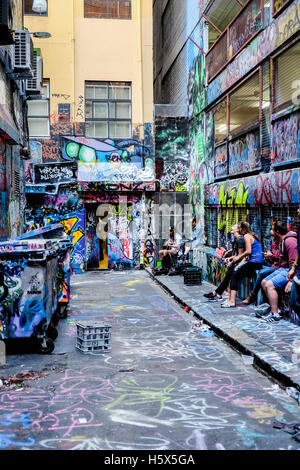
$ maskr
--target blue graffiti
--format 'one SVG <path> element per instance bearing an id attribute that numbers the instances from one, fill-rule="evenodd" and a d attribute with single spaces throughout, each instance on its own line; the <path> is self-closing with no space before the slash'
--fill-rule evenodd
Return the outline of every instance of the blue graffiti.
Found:
<path id="1" fill-rule="evenodd" d="M 29 436 L 27 442 L 14 441 L 11 439 L 16 437 L 16 435 L 14 434 L 0 434 L 0 449 L 4 449 L 10 446 L 22 446 L 26 447 L 31 446 L 35 444 L 35 440 Z"/>
<path id="2" fill-rule="evenodd" d="M 23 429 L 29 429 L 30 427 L 30 423 L 33 421 L 29 418 L 28 413 L 23 412 L 25 413 L 20 414 L 22 415 L 17 417 L 15 413 L 11 413 L 5 414 L 3 419 L 0 422 L 3 426 L 9 427 L 13 425 L 15 423 L 21 423 Z"/>

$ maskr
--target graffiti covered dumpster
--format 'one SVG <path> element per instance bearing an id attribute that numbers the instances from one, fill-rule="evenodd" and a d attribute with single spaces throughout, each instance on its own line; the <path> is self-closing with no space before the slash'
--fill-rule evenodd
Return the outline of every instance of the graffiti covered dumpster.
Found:
<path id="1" fill-rule="evenodd" d="M 39 238 L 53 241 L 57 243 L 58 245 L 57 272 L 56 283 L 53 288 L 57 295 L 54 302 L 53 309 L 53 314 L 56 313 L 59 318 L 66 318 L 67 314 L 67 309 L 70 299 L 71 262 L 71 256 L 70 251 L 73 247 L 73 245 L 69 238 L 64 231 L 63 226 L 59 223 L 46 226 L 40 229 L 33 230 L 24 234 L 18 238 L 22 240 L 29 239 L 35 239 Z"/>
<path id="2" fill-rule="evenodd" d="M 52 353 L 55 344 L 51 338 L 51 320 L 53 313 L 53 306 L 55 305 L 53 287 L 55 274 L 55 259 L 57 259 L 57 244 L 43 239 L 36 239 L 32 240 L 13 240 L 0 242 L 0 340 L 16 338 L 33 338 L 36 342 L 38 353 Z"/>

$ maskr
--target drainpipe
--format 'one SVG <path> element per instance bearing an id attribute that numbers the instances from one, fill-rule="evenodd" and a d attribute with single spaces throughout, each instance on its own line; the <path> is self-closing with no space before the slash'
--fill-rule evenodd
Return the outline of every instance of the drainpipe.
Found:
<path id="1" fill-rule="evenodd" d="M 142 32 L 141 11 L 141 4 L 142 0 L 138 0 L 137 2 L 138 32 L 138 55 L 139 71 L 141 87 L 140 109 L 141 113 L 142 125 L 144 125 L 144 92 L 143 73 L 143 69 L 142 56 L 143 58 L 142 49 Z M 143 137 L 144 135 L 144 128 L 143 130 Z"/>
<path id="2" fill-rule="evenodd" d="M 76 73 L 75 60 L 75 0 L 72 0 L 72 15 L 73 19 L 72 24 L 73 22 L 72 33 L 72 38 L 73 58 L 73 98 L 72 102 L 73 106 L 73 134 L 75 134 L 76 113 L 76 99 L 75 92 L 76 88 L 75 84 L 76 76 L 75 71 Z"/>
<path id="3" fill-rule="evenodd" d="M 141 124 L 143 133 L 142 138 L 144 139 L 145 136 L 144 131 L 144 94 L 143 71 L 143 64 L 142 60 L 143 56 L 142 51 L 142 36 L 141 5 L 142 0 L 137 0 L 137 17 L 138 37 L 138 60 L 140 80 L 141 87 L 140 88 L 141 92 L 140 93 L 140 104 L 141 120 L 142 120 Z M 143 237 L 140 241 L 140 267 L 144 266 L 145 237 L 143 233 Z M 145 199 L 145 192 L 142 198 L 141 204 L 145 207 L 144 203 Z M 144 228 L 144 211 L 143 209 L 142 221 L 143 225 L 142 227 Z M 145 163 L 145 159 L 143 155 L 144 165 Z"/>

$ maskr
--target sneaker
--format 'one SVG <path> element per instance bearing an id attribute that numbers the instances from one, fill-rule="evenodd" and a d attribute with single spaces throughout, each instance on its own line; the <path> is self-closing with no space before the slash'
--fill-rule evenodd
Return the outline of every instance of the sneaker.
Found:
<path id="1" fill-rule="evenodd" d="M 261 320 L 267 322 L 271 323 L 280 321 L 282 318 L 279 314 L 275 314 L 271 312 L 271 313 L 261 318 Z"/>
<path id="2" fill-rule="evenodd" d="M 223 300 L 222 298 L 223 297 L 217 294 L 216 293 L 213 297 L 209 298 L 209 301 L 212 302 L 217 302 Z"/>
<path id="3" fill-rule="evenodd" d="M 204 297 L 209 298 L 209 299 L 214 297 L 215 295 L 215 293 L 213 292 L 209 292 L 211 293 L 204 294 Z"/>
<path id="4" fill-rule="evenodd" d="M 271 309 L 270 305 L 266 303 L 254 308 L 256 317 L 261 318 L 265 316 L 270 314 L 271 313 Z"/>

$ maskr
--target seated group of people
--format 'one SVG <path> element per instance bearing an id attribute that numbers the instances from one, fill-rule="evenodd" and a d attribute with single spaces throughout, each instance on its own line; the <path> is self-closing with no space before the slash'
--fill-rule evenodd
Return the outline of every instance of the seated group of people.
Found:
<path id="1" fill-rule="evenodd" d="M 244 306 L 255 302 L 259 291 L 262 287 L 272 311 L 266 315 L 261 314 L 264 320 L 269 322 L 280 321 L 279 296 L 280 291 L 291 292 L 290 301 L 291 307 L 300 314 L 300 267 L 297 266 L 300 253 L 300 232 L 289 231 L 286 223 L 278 221 L 273 224 L 271 234 L 273 240 L 271 252 L 264 253 L 258 236 L 253 232 L 249 223 L 241 222 L 232 227 L 232 234 L 235 240 L 233 248 L 230 252 L 225 252 L 223 256 L 228 267 L 227 274 L 222 282 L 215 291 L 204 295 L 211 301 L 220 301 L 224 292 L 228 288 L 229 298 L 221 304 L 222 308 L 236 308 L 236 297 L 241 280 L 247 277 L 252 277 L 256 271 L 259 271 L 255 285 L 248 298 L 243 301 Z"/>
<path id="2" fill-rule="evenodd" d="M 172 265 L 171 260 L 176 258 L 181 257 L 186 260 L 191 248 L 184 243 L 182 243 L 182 239 L 179 235 L 175 235 L 175 229 L 171 225 L 169 233 L 169 238 L 164 245 L 164 249 L 159 251 L 159 258 L 162 263 L 162 266 L 168 269 L 172 269 Z"/>

